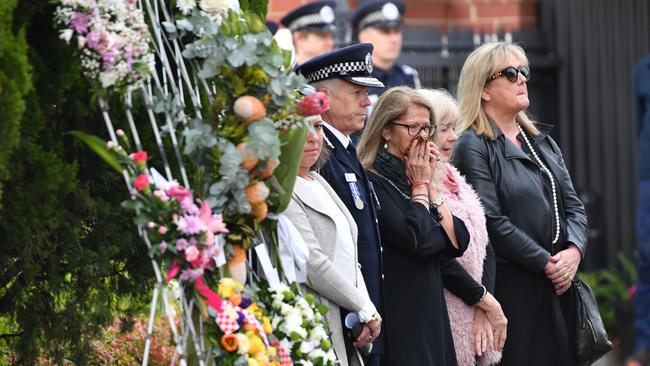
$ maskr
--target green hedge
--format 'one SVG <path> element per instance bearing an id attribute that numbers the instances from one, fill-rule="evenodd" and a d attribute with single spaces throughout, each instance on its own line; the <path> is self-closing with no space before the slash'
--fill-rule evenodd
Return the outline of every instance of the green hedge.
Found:
<path id="1" fill-rule="evenodd" d="M 89 92 L 90 87 L 81 75 L 74 47 L 60 41 L 51 17 L 56 6 L 46 1 L 1 0 L 0 5 L 0 151 L 0 179 L 3 185 L 0 213 L 0 365 L 11 359 L 18 364 L 33 364 L 39 356 L 72 361 L 76 364 L 84 364 L 89 342 L 101 325 L 112 322 L 114 314 L 141 310 L 150 299 L 153 274 L 144 246 L 139 238 L 128 214 L 119 205 L 127 195 L 122 178 L 113 172 L 89 150 L 66 133 L 72 130 L 81 130 L 100 136 L 107 136 L 101 118 Z"/>

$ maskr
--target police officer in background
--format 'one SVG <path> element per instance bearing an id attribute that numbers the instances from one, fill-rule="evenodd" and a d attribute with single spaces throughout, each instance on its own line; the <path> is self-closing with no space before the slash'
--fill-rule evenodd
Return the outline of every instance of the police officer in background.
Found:
<path id="1" fill-rule="evenodd" d="M 420 88 L 420 82 L 417 71 L 409 66 L 397 63 L 402 47 L 402 33 L 401 28 L 403 21 L 403 14 L 405 10 L 405 5 L 398 1 L 375 1 L 364 4 L 355 11 L 351 19 L 352 29 L 360 43 L 370 43 L 374 45 L 373 58 L 374 67 L 371 75 L 383 83 L 386 87 L 370 87 L 369 92 L 373 103 L 386 89 L 396 86 L 408 86 L 412 88 Z"/>
<path id="2" fill-rule="evenodd" d="M 280 20 L 281 24 L 288 28 L 292 34 L 292 39 L 296 54 L 295 65 L 299 65 L 312 58 L 330 51 L 334 48 L 334 32 L 336 28 L 334 24 L 335 16 L 334 10 L 336 5 L 335 1 L 316 1 L 301 6 L 288 13 Z"/>
<path id="3" fill-rule="evenodd" d="M 382 83 L 370 75 L 372 68 L 372 44 L 355 44 L 325 54 L 301 64 L 295 71 L 304 76 L 315 89 L 327 95 L 331 108 L 321 116 L 324 122 L 325 145 L 330 149 L 330 158 L 319 172 L 337 193 L 352 215 L 358 227 L 358 262 L 370 297 L 380 315 L 383 316 L 383 279 L 381 259 L 381 246 L 377 221 L 374 192 L 365 172 L 357 157 L 355 148 L 350 139 L 350 135 L 364 126 L 370 104 L 367 91 L 369 87 L 383 87 Z M 378 335 L 372 319 L 365 326 L 371 328 L 373 347 L 365 365 L 378 365 L 384 350 L 384 341 L 383 332 Z"/>
<path id="4" fill-rule="evenodd" d="M 384 91 L 394 86 L 408 86 L 412 88 L 420 88 L 421 86 L 417 70 L 407 65 L 396 63 L 401 54 L 402 42 L 402 27 L 405 5 L 400 1 L 373 1 L 360 6 L 353 14 L 351 20 L 352 30 L 360 43 L 371 43 L 374 47 L 372 76 L 383 83 L 385 87 L 370 87 L 368 91 L 372 105 Z M 359 140 L 362 131 L 358 131 L 351 137 L 355 144 Z"/>

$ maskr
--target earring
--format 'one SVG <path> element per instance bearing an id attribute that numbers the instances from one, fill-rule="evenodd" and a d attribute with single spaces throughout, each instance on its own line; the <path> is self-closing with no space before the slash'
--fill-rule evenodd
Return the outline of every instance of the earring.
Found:
<path id="1" fill-rule="evenodd" d="M 387 140 L 383 146 L 384 149 L 387 149 L 388 148 L 388 144 L 389 140 Z"/>

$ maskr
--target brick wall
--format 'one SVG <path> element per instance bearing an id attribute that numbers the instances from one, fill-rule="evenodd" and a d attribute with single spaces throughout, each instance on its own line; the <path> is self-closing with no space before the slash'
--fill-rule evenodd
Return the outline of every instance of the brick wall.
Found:
<path id="1" fill-rule="evenodd" d="M 405 16 L 407 24 L 413 26 L 433 26 L 445 33 L 449 28 L 464 29 L 470 29 L 476 32 L 484 31 L 490 33 L 500 30 L 510 32 L 521 29 L 537 28 L 538 0 L 403 0 L 407 7 Z M 302 4 L 310 2 L 308 0 L 269 0 L 269 18 L 276 20 L 280 18 L 288 11 Z M 356 9 L 358 0 L 348 0 L 349 9 Z"/>

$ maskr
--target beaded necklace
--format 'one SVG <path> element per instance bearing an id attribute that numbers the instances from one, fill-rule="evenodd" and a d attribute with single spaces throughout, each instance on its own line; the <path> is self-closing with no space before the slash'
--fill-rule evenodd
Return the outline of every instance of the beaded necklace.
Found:
<path id="1" fill-rule="evenodd" d="M 527 136 L 524 132 L 520 124 L 517 122 L 517 126 L 524 139 L 525 142 L 542 171 L 547 175 L 551 183 L 553 203 L 554 212 L 555 216 L 555 223 L 556 229 L 554 238 L 552 242 L 553 250 L 554 252 L 554 244 L 556 244 L 559 239 L 560 231 L 560 223 L 556 189 L 555 181 L 549 169 L 545 166 L 540 158 L 534 149 Z"/>

